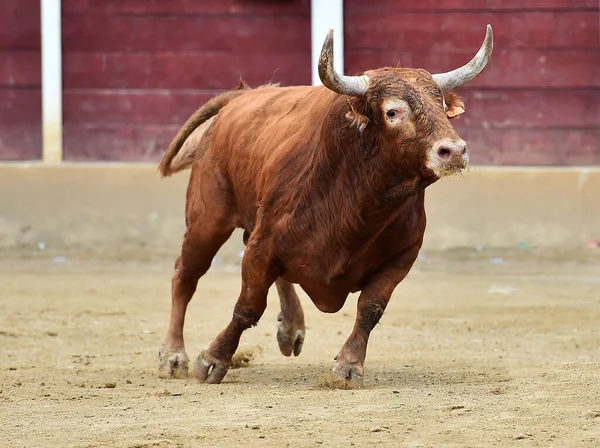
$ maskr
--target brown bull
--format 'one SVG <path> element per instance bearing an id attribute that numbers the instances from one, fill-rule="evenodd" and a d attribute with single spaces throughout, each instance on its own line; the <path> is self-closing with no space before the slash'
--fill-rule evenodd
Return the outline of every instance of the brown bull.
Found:
<path id="1" fill-rule="evenodd" d="M 491 56 L 493 40 L 489 24 L 484 42 L 476 56 L 467 65 L 447 73 L 432 75 L 422 69 L 384 68 L 369 71 L 360 76 L 341 76 L 334 71 L 332 30 L 326 38 L 319 63 L 319 74 L 324 86 L 268 87 L 250 89 L 242 83 L 237 89 L 214 98 L 195 113 L 170 145 L 159 168 L 164 176 L 190 165 L 192 169 L 187 192 L 186 215 L 187 229 L 172 280 L 172 308 L 169 328 L 160 356 L 160 373 L 164 376 L 187 374 L 188 361 L 183 342 L 184 313 L 200 278 L 209 268 L 214 255 L 236 228 L 243 228 L 247 247 L 242 262 L 242 287 L 230 323 L 197 358 L 193 371 L 200 381 L 219 384 L 227 372 L 243 331 L 257 324 L 265 309 L 268 290 L 275 283 L 282 303 L 277 338 L 283 355 L 300 354 L 305 334 L 303 311 L 292 284 L 299 284 L 321 312 L 337 313 L 350 293 L 360 291 L 354 328 L 335 359 L 333 371 L 342 378 L 361 382 L 369 334 L 379 321 L 396 286 L 406 277 L 420 250 L 425 229 L 424 189 L 441 177 L 461 172 L 468 164 L 466 145 L 448 121 L 464 112 L 464 105 L 457 95 L 448 92 L 474 79 L 483 69 Z M 182 145 L 195 130 L 197 134 L 187 155 L 172 166 Z"/>

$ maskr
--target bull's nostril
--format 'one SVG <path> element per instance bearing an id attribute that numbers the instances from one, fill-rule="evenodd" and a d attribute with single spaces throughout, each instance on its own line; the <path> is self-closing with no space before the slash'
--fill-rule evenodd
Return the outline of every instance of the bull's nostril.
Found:
<path id="1" fill-rule="evenodd" d="M 440 148 L 438 151 L 438 155 L 440 158 L 445 160 L 446 159 L 450 158 L 451 154 L 451 151 L 447 148 Z"/>
<path id="2" fill-rule="evenodd" d="M 467 153 L 467 151 L 466 147 L 465 147 L 462 152 L 462 156 L 463 155 Z"/>

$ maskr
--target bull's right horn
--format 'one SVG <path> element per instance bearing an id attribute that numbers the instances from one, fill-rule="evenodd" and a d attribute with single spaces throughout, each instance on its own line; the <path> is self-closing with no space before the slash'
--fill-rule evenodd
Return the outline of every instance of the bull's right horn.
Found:
<path id="1" fill-rule="evenodd" d="M 461 86 L 469 82 L 479 75 L 486 66 L 491 56 L 493 48 L 493 34 L 491 25 L 488 24 L 484 41 L 479 50 L 472 60 L 465 65 L 449 72 L 438 74 L 433 74 L 432 77 L 443 91 L 448 91 Z"/>
<path id="2" fill-rule="evenodd" d="M 333 43 L 333 30 L 330 29 L 324 42 L 319 60 L 318 70 L 320 79 L 324 86 L 333 91 L 339 94 L 352 95 L 364 95 L 368 89 L 369 81 L 369 77 L 365 75 L 359 76 L 348 76 L 340 75 L 334 70 Z"/>

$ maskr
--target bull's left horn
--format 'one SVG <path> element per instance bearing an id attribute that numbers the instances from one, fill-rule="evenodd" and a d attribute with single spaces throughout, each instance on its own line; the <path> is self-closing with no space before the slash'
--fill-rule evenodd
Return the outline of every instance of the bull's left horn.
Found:
<path id="1" fill-rule="evenodd" d="M 324 42 L 319 60 L 318 70 L 320 79 L 324 86 L 339 94 L 352 95 L 364 95 L 368 89 L 369 81 L 369 77 L 365 75 L 359 76 L 349 76 L 339 75 L 334 68 L 333 45 L 333 31 L 331 28 Z"/>
<path id="2" fill-rule="evenodd" d="M 479 75 L 486 66 L 491 56 L 493 48 L 493 34 L 491 25 L 488 24 L 484 41 L 474 58 L 467 64 L 459 68 L 449 72 L 438 74 L 432 74 L 433 78 L 443 91 L 448 91 L 461 86 L 469 82 Z"/>

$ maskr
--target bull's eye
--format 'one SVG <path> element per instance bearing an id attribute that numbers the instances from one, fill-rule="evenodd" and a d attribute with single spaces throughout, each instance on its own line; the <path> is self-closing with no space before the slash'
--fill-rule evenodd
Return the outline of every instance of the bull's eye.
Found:
<path id="1" fill-rule="evenodd" d="M 395 117 L 397 112 L 395 112 L 397 111 L 393 109 L 388 111 L 387 110 L 386 116 L 390 118 L 394 118 Z"/>

